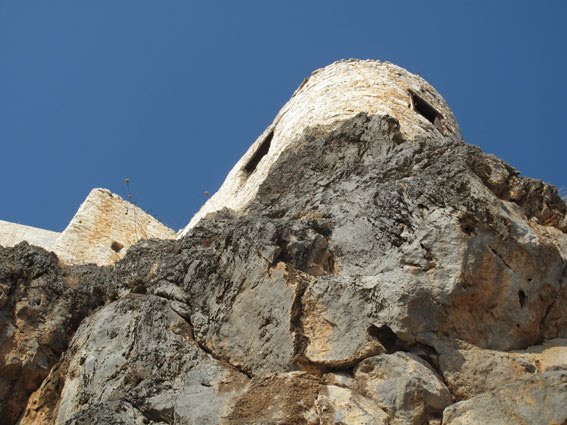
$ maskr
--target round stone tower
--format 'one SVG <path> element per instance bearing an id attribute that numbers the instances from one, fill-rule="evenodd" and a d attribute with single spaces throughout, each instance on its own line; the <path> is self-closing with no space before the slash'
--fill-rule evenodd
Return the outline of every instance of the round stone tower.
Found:
<path id="1" fill-rule="evenodd" d="M 459 128 L 455 118 L 442 96 L 422 78 L 390 63 L 371 60 L 350 60 L 339 61 L 313 72 L 299 87 L 279 112 L 272 123 L 252 145 L 229 173 L 220 189 L 204 204 L 178 236 L 182 237 L 206 214 L 226 207 L 238 211 L 244 211 L 255 196 L 260 185 L 270 172 L 271 167 L 282 153 L 300 143 L 306 130 L 312 127 L 327 127 L 331 131 L 345 121 L 361 113 L 382 116 L 389 115 L 400 123 L 400 131 L 404 139 L 409 142 L 420 136 L 444 138 L 456 141 L 462 141 Z"/>

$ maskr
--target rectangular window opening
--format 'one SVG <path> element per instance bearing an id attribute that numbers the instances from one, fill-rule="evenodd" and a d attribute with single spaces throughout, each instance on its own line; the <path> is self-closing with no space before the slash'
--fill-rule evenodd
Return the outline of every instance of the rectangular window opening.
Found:
<path id="1" fill-rule="evenodd" d="M 262 159 L 269 151 L 271 143 L 273 136 L 273 131 L 271 131 L 265 139 L 261 143 L 252 156 L 248 162 L 244 167 L 244 171 L 249 174 L 253 173 Z"/>
<path id="2" fill-rule="evenodd" d="M 410 91 L 411 101 L 412 106 L 414 110 L 425 118 L 433 124 L 439 127 L 441 122 L 442 115 L 438 111 L 419 96 L 412 91 Z"/>

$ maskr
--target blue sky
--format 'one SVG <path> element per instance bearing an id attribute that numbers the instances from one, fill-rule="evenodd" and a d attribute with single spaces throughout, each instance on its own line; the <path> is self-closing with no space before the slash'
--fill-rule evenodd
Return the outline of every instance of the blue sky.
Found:
<path id="1" fill-rule="evenodd" d="M 565 82 L 567 59 L 567 2 L 561 1 L 250 1 L 112 0 L 80 1 L 0 0 L 0 180 L 2 184 L 0 219 L 61 231 L 92 187 L 106 187 L 126 198 L 125 178 L 129 178 L 134 201 L 174 229 L 182 228 L 205 200 L 204 191 L 215 192 L 234 163 L 271 120 L 299 84 L 311 71 L 342 58 L 371 58 L 391 61 L 425 77 L 445 97 L 458 119 L 466 141 L 499 156 L 525 174 L 567 188 L 566 156 L 567 86 Z"/>

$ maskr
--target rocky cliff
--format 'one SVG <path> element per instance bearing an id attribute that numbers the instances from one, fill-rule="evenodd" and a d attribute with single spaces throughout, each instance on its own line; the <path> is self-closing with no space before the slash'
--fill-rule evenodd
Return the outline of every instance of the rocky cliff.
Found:
<path id="1" fill-rule="evenodd" d="M 226 199 L 231 208 L 210 207 L 176 240 L 144 240 L 128 250 L 124 259 L 109 267 L 61 265 L 54 253 L 23 243 L 11 248 L 0 248 L 0 416 L 5 424 L 369 424 L 567 424 L 567 208 L 554 187 L 522 176 L 506 163 L 462 141 L 455 122 L 438 94 L 422 80 L 390 64 L 353 61 L 333 64 L 318 74 L 335 76 L 315 81 L 316 101 L 325 104 L 324 93 L 347 93 L 368 100 L 338 113 L 274 135 L 266 150 L 265 134 L 245 157 L 225 187 L 239 188 L 251 177 L 257 183 L 240 198 L 226 189 L 216 199 Z M 393 95 L 378 110 L 370 107 L 377 100 L 363 94 L 390 81 Z M 399 81 L 384 80 L 384 72 L 399 77 Z M 307 118 L 315 110 L 300 103 Z"/>

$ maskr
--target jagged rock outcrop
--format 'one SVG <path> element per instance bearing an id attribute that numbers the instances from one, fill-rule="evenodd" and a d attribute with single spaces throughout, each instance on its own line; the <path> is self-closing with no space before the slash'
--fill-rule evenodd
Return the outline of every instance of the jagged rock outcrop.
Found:
<path id="1" fill-rule="evenodd" d="M 401 77 L 393 102 L 398 105 L 403 93 L 409 98 L 398 118 L 353 101 L 353 110 L 296 131 L 263 166 L 255 189 L 236 201 L 237 209 L 221 209 L 199 219 L 180 240 L 138 242 L 113 268 L 59 267 L 53 254 L 24 245 L 2 250 L 0 285 L 47 292 L 36 284 L 35 270 L 49 263 L 45 286 L 57 284 L 81 308 L 72 308 L 59 297 L 46 297 L 41 308 L 54 317 L 74 317 L 65 335 L 44 369 L 28 379 L 10 372 L 5 359 L 15 359 L 16 348 L 2 352 L 0 374 L 15 388 L 26 388 L 17 399 L 2 392 L 9 423 L 34 424 L 148 423 L 163 424 L 407 424 L 564 423 L 567 419 L 567 306 L 567 209 L 556 189 L 539 181 L 525 178 L 504 162 L 462 142 L 453 122 L 447 109 L 439 116 L 430 115 L 443 100 L 426 85 L 436 105 L 415 97 L 419 87 L 404 92 Z M 315 93 L 336 93 L 346 86 L 359 90 L 389 80 L 381 72 L 394 72 L 397 67 L 350 61 L 335 64 L 320 73 L 335 77 L 315 80 Z M 19 319 L 15 305 L 23 298 L 7 288 L 2 296 L 2 342 L 15 331 L 3 325 Z M 29 341 L 38 341 L 37 326 L 17 326 Z M 27 345 L 19 351 L 29 359 L 35 348 Z M 22 256 L 29 259 L 11 271 Z"/>
<path id="2" fill-rule="evenodd" d="M 30 394 L 35 391 L 67 348 L 69 342 L 80 323 L 98 307 L 117 298 L 118 294 L 118 285 L 114 285 L 108 269 L 92 266 L 60 267 L 56 255 L 39 248 L 31 246 L 24 242 L 13 248 L 0 248 L 0 417 L 6 423 L 14 423 L 21 413 Z"/>

